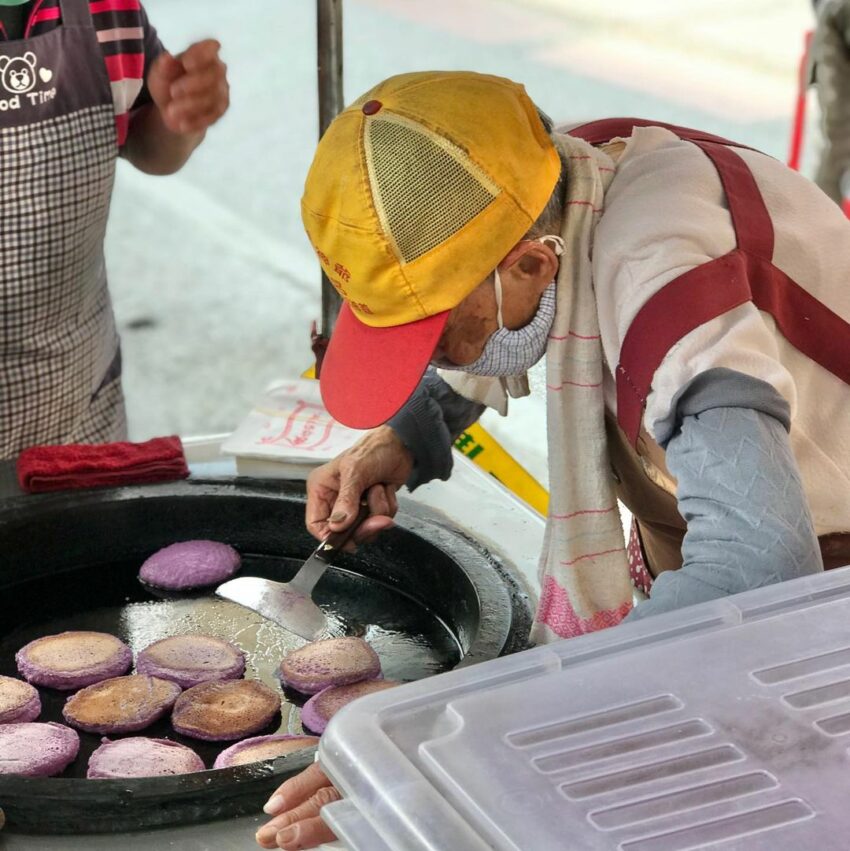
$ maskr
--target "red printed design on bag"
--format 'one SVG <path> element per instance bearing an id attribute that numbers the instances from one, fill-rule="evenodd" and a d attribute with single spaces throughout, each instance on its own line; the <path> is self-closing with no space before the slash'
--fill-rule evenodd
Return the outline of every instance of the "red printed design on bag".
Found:
<path id="1" fill-rule="evenodd" d="M 263 445 L 281 445 L 308 451 L 317 451 L 328 441 L 335 423 L 321 406 L 299 401 L 292 412 L 287 418 L 283 431 L 278 435 L 260 438 L 259 443 Z"/>

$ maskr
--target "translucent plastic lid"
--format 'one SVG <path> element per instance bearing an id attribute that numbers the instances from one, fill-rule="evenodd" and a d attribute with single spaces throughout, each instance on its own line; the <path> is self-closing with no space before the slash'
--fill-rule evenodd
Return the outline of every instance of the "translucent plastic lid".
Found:
<path id="1" fill-rule="evenodd" d="M 346 797 L 322 811 L 350 851 L 560 851 L 564 849 L 620 849 L 624 851 L 675 851 L 711 847 L 799 851 L 850 848 L 850 568 L 843 568 L 470 667 L 368 697 L 343 710 L 330 724 L 320 745 L 320 761 Z"/>

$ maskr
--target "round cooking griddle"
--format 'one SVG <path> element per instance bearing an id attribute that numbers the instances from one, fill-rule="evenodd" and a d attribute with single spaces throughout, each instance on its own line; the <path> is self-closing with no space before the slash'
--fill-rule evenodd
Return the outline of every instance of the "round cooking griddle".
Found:
<path id="1" fill-rule="evenodd" d="M 289 581 L 315 544 L 304 528 L 303 488 L 291 483 L 230 480 L 21 498 L 0 505 L 0 674 L 15 675 L 14 652 L 34 638 L 71 629 L 107 631 L 127 642 L 136 654 L 156 640 L 176 634 L 203 633 L 231 641 L 247 654 L 246 677 L 259 679 L 282 693 L 282 716 L 261 733 L 301 733 L 299 694 L 282 691 L 274 672 L 285 654 L 305 642 L 252 611 L 208 595 L 158 600 L 136 580 L 141 562 L 162 546 L 182 540 L 207 538 L 232 544 L 244 557 L 240 574 Z M 400 527 L 382 535 L 379 542 L 341 560 L 318 584 L 314 597 L 328 617 L 331 633 L 363 636 L 378 651 L 386 678 L 410 681 L 524 647 L 531 616 L 526 601 L 511 579 L 488 554 L 424 510 L 408 503 L 399 518 Z M 30 779 L 0 776 L 0 805 L 5 811 L 9 828 L 41 833 L 111 832 L 187 823 L 257 812 L 277 784 L 313 761 L 312 750 L 270 762 L 185 776 L 122 781 L 84 780 L 88 759 L 101 737 L 81 732 L 81 754 L 60 778 Z M 172 739 L 194 748 L 208 767 L 229 743 L 206 743 L 179 736 L 165 718 L 138 735 Z M 40 720 L 59 720 L 67 693 L 40 688 L 44 709 Z"/>

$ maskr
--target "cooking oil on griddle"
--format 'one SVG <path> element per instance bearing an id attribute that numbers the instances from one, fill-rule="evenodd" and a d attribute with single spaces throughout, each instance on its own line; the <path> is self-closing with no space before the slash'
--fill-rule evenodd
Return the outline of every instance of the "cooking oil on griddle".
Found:
<path id="1" fill-rule="evenodd" d="M 17 676 L 13 654 L 34 638 L 69 630 L 92 630 L 112 633 L 129 644 L 135 656 L 152 642 L 174 635 L 194 633 L 209 634 L 237 645 L 246 655 L 246 677 L 258 679 L 275 689 L 282 690 L 275 673 L 283 656 L 306 642 L 252 611 L 205 593 L 182 599 L 156 599 L 136 581 L 139 565 L 134 562 L 99 566 L 56 575 L 49 599 L 21 599 L 33 617 L 27 624 L 0 639 L 0 674 Z M 409 681 L 451 669 L 460 661 L 461 651 L 455 636 L 436 614 L 400 590 L 345 570 L 331 568 L 316 590 L 315 599 L 327 614 L 332 635 L 358 635 L 370 642 L 381 658 L 384 678 Z M 291 558 L 244 555 L 240 575 L 284 579 L 292 576 L 300 562 Z M 217 754 L 231 743 L 202 742 L 177 735 L 166 718 L 137 735 L 172 739 L 193 748 L 210 767 Z M 305 698 L 284 690 L 280 722 L 259 734 L 279 732 L 297 734 L 302 732 L 299 708 Z M 68 693 L 40 688 L 44 712 L 39 720 L 62 722 L 61 712 Z M 84 776 L 89 755 L 101 743 L 98 735 L 82 733 L 80 755 L 63 776 Z M 97 582 L 97 608 L 87 608 L 81 588 L 92 587 Z M 76 601 L 76 610 L 68 611 L 68 601 Z"/>

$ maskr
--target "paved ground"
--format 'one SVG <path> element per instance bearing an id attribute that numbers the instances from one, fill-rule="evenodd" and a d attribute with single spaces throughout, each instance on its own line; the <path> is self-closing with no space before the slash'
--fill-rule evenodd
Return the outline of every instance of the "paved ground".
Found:
<path id="1" fill-rule="evenodd" d="M 318 274 L 301 229 L 298 202 L 317 133 L 315 85 L 315 26 L 312 0 L 252 0 L 250 7 L 214 0 L 146 0 L 148 11 L 172 51 L 209 34 L 222 40 L 232 79 L 233 108 L 188 166 L 178 176 L 157 179 L 143 176 L 122 164 L 115 195 L 107 249 L 115 306 L 124 339 L 127 393 L 133 437 L 166 433 L 192 434 L 230 430 L 270 378 L 298 373 L 309 364 L 308 328 L 318 311 Z M 497 73 L 524 81 L 534 100 L 558 120 L 576 120 L 607 115 L 642 115 L 712 130 L 785 157 L 799 46 L 811 16 L 807 0 L 640 0 L 379 0 L 346 0 L 346 95 L 350 100 L 390 73 L 429 68 L 465 68 Z M 543 417 L 539 398 L 519 403 L 516 416 L 492 425 L 509 445 L 517 446 L 532 471 L 544 476 Z"/>

